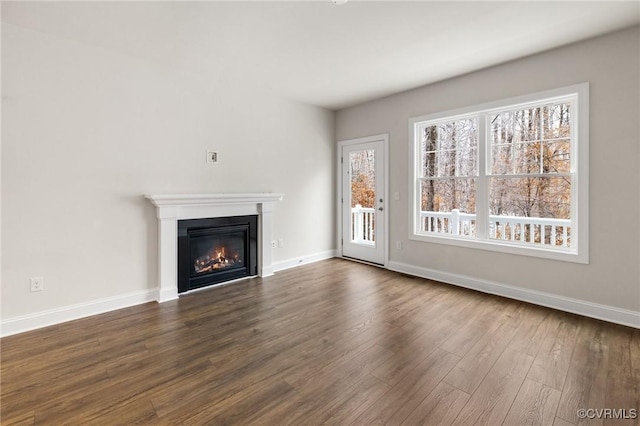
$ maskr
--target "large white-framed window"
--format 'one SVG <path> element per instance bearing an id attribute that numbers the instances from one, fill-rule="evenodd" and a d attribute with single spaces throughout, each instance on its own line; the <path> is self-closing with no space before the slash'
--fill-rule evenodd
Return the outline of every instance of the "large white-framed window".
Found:
<path id="1" fill-rule="evenodd" d="M 588 263 L 588 83 L 576 85 L 409 119 L 410 149 L 410 188 L 412 192 L 410 211 L 410 239 L 583 263 Z"/>

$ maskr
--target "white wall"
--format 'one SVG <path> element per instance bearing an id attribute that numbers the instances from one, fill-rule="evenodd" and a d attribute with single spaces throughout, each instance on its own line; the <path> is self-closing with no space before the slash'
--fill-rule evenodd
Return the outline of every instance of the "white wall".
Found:
<path id="1" fill-rule="evenodd" d="M 334 250 L 334 112 L 289 101 L 243 85 L 231 75 L 203 85 L 198 77 L 179 74 L 162 66 L 100 48 L 3 23 L 2 34 L 2 321 L 152 289 L 157 286 L 157 225 L 154 208 L 142 194 L 246 192 L 282 192 L 286 196 L 274 209 L 274 236 L 285 240 L 285 247 L 274 250 L 275 263 Z M 46 290 L 36 293 L 29 292 L 29 277 L 44 276 Z M 217 150 L 220 162 L 214 166 L 205 164 L 206 149 Z"/>
<path id="2" fill-rule="evenodd" d="M 341 140 L 383 133 L 390 134 L 390 192 L 400 191 L 401 201 L 392 201 L 390 216 L 390 258 L 392 262 L 413 266 L 432 275 L 471 278 L 476 281 L 507 286 L 559 296 L 559 301 L 564 297 L 630 311 L 633 319 L 640 308 L 640 134 L 638 120 L 640 116 L 640 32 L 638 27 L 554 50 L 340 111 L 336 115 L 336 137 Z M 579 83 L 590 82 L 590 264 L 586 265 L 413 241 L 408 239 L 408 118 Z M 402 241 L 402 250 L 396 249 L 395 241 Z M 415 60 L 428 60 L 417 55 Z"/>

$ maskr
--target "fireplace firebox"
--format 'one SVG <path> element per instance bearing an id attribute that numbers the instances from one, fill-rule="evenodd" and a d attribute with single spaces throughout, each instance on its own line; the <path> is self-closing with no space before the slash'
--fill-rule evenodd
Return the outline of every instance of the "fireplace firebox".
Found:
<path id="1" fill-rule="evenodd" d="M 257 275 L 257 215 L 244 216 L 221 217 L 202 219 L 178 220 L 178 294 L 183 292 L 245 277 Z"/>

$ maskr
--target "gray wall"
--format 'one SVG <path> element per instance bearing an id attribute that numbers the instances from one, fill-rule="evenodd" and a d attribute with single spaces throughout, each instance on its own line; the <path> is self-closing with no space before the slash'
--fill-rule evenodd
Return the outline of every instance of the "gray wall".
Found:
<path id="1" fill-rule="evenodd" d="M 640 141 L 639 121 L 640 113 L 640 32 L 637 27 L 526 58 L 339 111 L 336 116 L 336 134 L 338 141 L 382 133 L 390 133 L 390 193 L 401 192 L 401 201 L 390 201 L 390 260 L 428 269 L 610 306 L 640 312 Z M 544 90 L 582 83 L 590 82 L 590 264 L 587 265 L 414 241 L 409 240 L 408 205 L 408 118 Z M 396 249 L 396 241 L 402 241 L 402 250 Z"/>
<path id="2" fill-rule="evenodd" d="M 276 205 L 273 217 L 273 236 L 285 240 L 285 247 L 274 250 L 274 262 L 282 262 L 335 249 L 333 204 L 335 191 L 334 161 L 335 155 L 334 112 L 293 102 L 224 80 L 223 75 L 203 86 L 192 76 L 180 74 L 166 67 L 97 47 L 3 23 L 2 28 L 2 320 L 148 291 L 156 287 L 158 238 L 155 209 L 142 194 L 248 192 L 283 192 L 286 198 Z M 29 277 L 44 276 L 46 290 L 36 293 L 29 292 Z M 206 149 L 218 150 L 220 162 L 214 166 L 205 164 Z"/>

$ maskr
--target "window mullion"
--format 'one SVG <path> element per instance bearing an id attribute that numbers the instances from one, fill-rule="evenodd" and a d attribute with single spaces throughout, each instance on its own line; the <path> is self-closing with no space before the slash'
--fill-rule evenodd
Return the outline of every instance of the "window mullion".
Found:
<path id="1" fill-rule="evenodd" d="M 488 133 L 487 118 L 487 114 L 483 113 L 478 116 L 478 167 L 476 191 L 476 236 L 480 239 L 487 239 L 489 230 L 489 184 L 487 175 L 489 162 L 488 157 L 490 139 Z"/>

